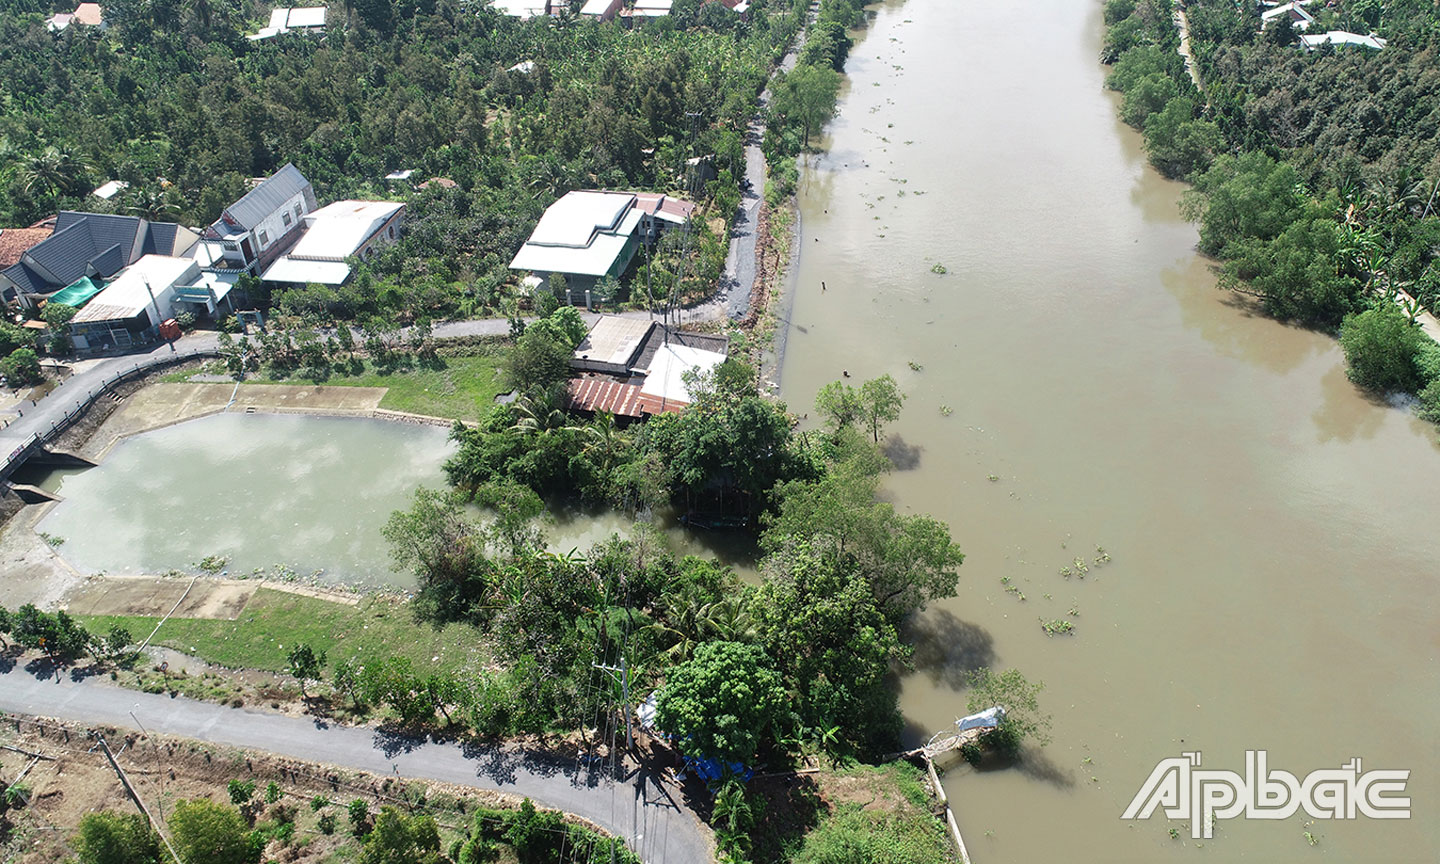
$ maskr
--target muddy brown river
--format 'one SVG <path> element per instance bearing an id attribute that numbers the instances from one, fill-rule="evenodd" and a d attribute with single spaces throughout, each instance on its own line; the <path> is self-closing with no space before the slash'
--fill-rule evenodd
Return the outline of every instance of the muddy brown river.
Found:
<path id="1" fill-rule="evenodd" d="M 910 395 L 891 442 L 901 464 L 886 486 L 903 509 L 944 517 L 967 555 L 958 597 L 931 608 L 918 623 L 917 670 L 904 679 L 902 702 L 913 740 L 925 738 L 966 712 L 963 673 L 978 665 L 1017 669 L 1046 684 L 1041 703 L 1054 716 L 1053 742 L 1016 769 L 980 772 L 957 766 L 944 781 L 976 864 L 1050 861 L 1433 861 L 1440 857 L 1436 728 L 1440 707 L 1440 607 L 1436 601 L 1440 459 L 1435 430 L 1403 410 L 1363 398 L 1347 381 L 1334 339 L 1265 320 L 1219 289 L 1176 205 L 1183 190 L 1146 167 L 1138 135 L 1119 123 L 1096 60 L 1103 28 L 1098 1 L 1048 0 L 1026 5 L 955 0 L 909 0 L 884 4 L 856 46 L 827 151 L 802 171 L 802 240 L 781 393 L 802 412 L 818 387 L 848 371 L 856 381 L 890 372 Z M 1246 750 L 1265 749 L 1271 765 L 1299 776 L 1361 758 L 1363 769 L 1409 769 L 1410 820 L 1226 819 L 1198 843 L 1185 820 L 1122 821 L 1121 814 L 1159 760 L 1199 750 L 1202 768 L 1244 772 Z M 1046 637 L 1039 619 L 1069 619 L 1073 635 Z M 1083 579 L 1060 575 L 1079 556 L 1090 569 Z"/>

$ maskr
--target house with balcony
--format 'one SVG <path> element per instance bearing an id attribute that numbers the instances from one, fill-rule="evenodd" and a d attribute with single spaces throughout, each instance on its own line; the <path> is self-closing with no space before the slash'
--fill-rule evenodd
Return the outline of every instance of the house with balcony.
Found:
<path id="1" fill-rule="evenodd" d="M 258 184 L 240 199 L 226 208 L 218 219 L 203 232 L 204 247 L 197 252 L 196 258 L 206 270 L 261 273 L 290 249 L 303 234 L 303 218 L 317 209 L 316 197 L 310 183 L 293 164 L 288 164 Z"/>
<path id="2" fill-rule="evenodd" d="M 397 240 L 403 226 L 405 204 L 396 202 L 346 200 L 335 202 L 304 216 L 301 235 L 287 253 L 277 259 L 260 273 L 262 282 L 301 285 L 313 283 L 337 286 L 345 283 L 353 273 L 349 259 L 368 260 L 377 250 Z"/>

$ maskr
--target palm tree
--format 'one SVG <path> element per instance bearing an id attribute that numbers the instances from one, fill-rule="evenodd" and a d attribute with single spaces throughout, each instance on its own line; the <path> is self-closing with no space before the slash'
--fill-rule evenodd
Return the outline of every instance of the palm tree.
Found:
<path id="1" fill-rule="evenodd" d="M 523 435 L 531 435 L 563 427 L 568 418 L 564 411 L 560 409 L 556 403 L 545 394 L 537 394 L 528 392 L 518 396 L 513 405 L 518 416 L 511 430 Z"/>
<path id="2" fill-rule="evenodd" d="M 579 433 L 582 438 L 582 453 L 591 457 L 600 471 L 607 476 L 620 455 L 630 446 L 629 440 L 616 424 L 614 415 L 606 412 L 599 412 L 592 424 L 565 428 Z"/>
<path id="3" fill-rule="evenodd" d="M 88 190 L 92 166 L 84 157 L 67 148 L 47 146 L 43 151 L 20 159 L 16 172 L 16 176 L 23 190 L 37 200 L 44 200 L 56 197 L 78 195 Z"/>
<path id="4" fill-rule="evenodd" d="M 124 209 L 130 214 L 152 221 L 165 221 L 167 217 L 172 218 L 179 213 L 180 208 L 166 193 L 150 189 L 143 189 L 130 196 L 131 203 Z"/>

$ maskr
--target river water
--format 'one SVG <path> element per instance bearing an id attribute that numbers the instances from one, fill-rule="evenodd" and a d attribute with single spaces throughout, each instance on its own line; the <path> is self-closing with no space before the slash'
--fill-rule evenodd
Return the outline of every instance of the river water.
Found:
<path id="1" fill-rule="evenodd" d="M 966 712 L 965 671 L 979 665 L 1017 669 L 1045 684 L 1041 705 L 1054 717 L 1053 742 L 1016 770 L 952 769 L 944 780 L 976 864 L 1047 861 L 1307 860 L 1432 861 L 1440 857 L 1440 752 L 1432 729 L 1440 709 L 1440 617 L 1435 578 L 1440 536 L 1430 529 L 1440 494 L 1440 458 L 1433 429 L 1400 410 L 1362 398 L 1347 381 L 1336 341 L 1259 317 L 1219 289 L 1175 203 L 1183 190 L 1146 167 L 1138 136 L 1118 122 L 1096 58 L 1103 29 L 1098 1 L 1046 0 L 1022 6 L 966 0 L 886 2 L 856 45 L 826 151 L 801 172 L 802 243 L 781 393 L 801 412 L 819 387 L 848 371 L 855 382 L 889 372 L 910 396 L 891 443 L 900 465 L 886 486 L 902 509 L 945 518 L 966 555 L 958 597 L 932 607 L 917 623 L 917 670 L 903 679 L 902 702 L 912 740 L 921 740 Z M 1183 820 L 1121 821 L 1120 814 L 1160 759 L 1201 750 L 1203 768 L 1243 771 L 1245 749 L 1268 749 L 1270 765 L 1300 775 L 1362 757 L 1364 768 L 1409 768 L 1410 821 L 1225 820 L 1198 851 Z M 1070 619 L 1073 635 L 1046 637 L 1039 619 Z M 1079 556 L 1090 569 L 1083 579 L 1060 575 Z"/>

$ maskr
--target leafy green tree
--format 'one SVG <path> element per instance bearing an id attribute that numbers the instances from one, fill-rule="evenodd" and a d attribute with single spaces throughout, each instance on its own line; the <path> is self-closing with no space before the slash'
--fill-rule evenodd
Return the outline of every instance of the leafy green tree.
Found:
<path id="1" fill-rule="evenodd" d="M 20 348 L 33 347 L 35 340 L 32 332 L 7 320 L 0 320 L 0 357 L 7 356 Z"/>
<path id="2" fill-rule="evenodd" d="M 798 122 L 803 132 L 803 142 L 807 147 L 811 138 L 835 114 L 841 76 L 833 68 L 811 64 L 801 64 L 789 73 L 777 78 L 774 88 L 773 110 L 782 117 Z"/>
<path id="3" fill-rule="evenodd" d="M 464 497 L 454 492 L 443 492 L 422 488 L 417 490 L 411 510 L 394 512 L 382 531 L 391 548 L 395 569 L 411 571 L 417 578 L 424 606 L 443 612 L 446 616 L 460 614 L 488 598 L 492 587 L 493 567 L 488 557 L 487 537 L 478 524 L 466 515 Z"/>
<path id="4" fill-rule="evenodd" d="M 47 303 L 41 312 L 41 316 L 48 326 L 57 331 L 63 328 L 76 315 L 78 310 L 74 307 L 59 303 Z"/>
<path id="5" fill-rule="evenodd" d="M 1276 238 L 1306 213 L 1306 204 L 1295 169 L 1259 152 L 1247 152 L 1236 156 L 1222 155 L 1203 173 L 1194 179 L 1194 190 L 1186 195 L 1182 202 L 1182 209 L 1187 218 L 1200 222 L 1200 249 L 1207 254 L 1228 258 L 1233 256 L 1230 246 L 1246 239 L 1269 240 Z"/>
<path id="6" fill-rule="evenodd" d="M 394 807 L 387 806 L 382 808 L 358 858 L 358 864 L 441 864 L 444 860 L 440 853 L 440 839 L 434 819 L 427 814 L 406 815 Z"/>
<path id="7" fill-rule="evenodd" d="M 227 785 L 227 790 L 231 803 L 238 808 L 242 808 L 253 799 L 256 786 L 255 781 L 251 780 L 244 781 L 237 779 L 231 779 Z"/>
<path id="8" fill-rule="evenodd" d="M 829 425 L 836 431 L 843 428 L 853 426 L 859 419 L 862 413 L 861 398 L 857 390 L 841 381 L 832 381 L 822 387 L 815 397 L 815 407 Z"/>
<path id="9" fill-rule="evenodd" d="M 786 698 L 783 682 L 763 650 L 755 646 L 732 642 L 710 642 L 698 647 L 692 659 L 669 669 L 657 705 L 657 726 L 674 736 L 684 752 L 720 760 L 724 764 L 752 764 L 759 749 L 774 738 L 776 726 L 784 721 Z"/>
<path id="10" fill-rule="evenodd" d="M 8 356 L 0 360 L 0 372 L 10 382 L 11 386 L 39 384 L 43 380 L 43 376 L 36 352 L 30 348 L 18 348 Z"/>
<path id="11" fill-rule="evenodd" d="M 1396 392 L 1416 393 L 1427 385 L 1417 365 L 1421 347 L 1428 339 L 1420 328 L 1411 324 L 1399 309 L 1387 304 L 1345 318 L 1340 331 L 1340 341 L 1348 363 L 1347 375 L 1358 386 L 1377 393 Z"/>
<path id="12" fill-rule="evenodd" d="M 886 679 L 894 664 L 908 656 L 893 622 L 878 603 L 867 579 L 849 562 L 815 553 L 804 541 L 798 540 L 766 557 L 761 585 L 748 605 L 754 618 L 757 638 L 799 696 L 797 711 L 807 727 L 841 729 L 826 746 L 835 755 L 876 755 L 894 749 L 900 725 L 894 697 Z"/>
<path id="13" fill-rule="evenodd" d="M 1169 102 L 1178 96 L 1178 89 L 1174 81 L 1165 73 L 1149 73 L 1133 83 L 1125 92 L 1121 109 L 1121 117 L 1127 124 L 1137 128 L 1143 128 L 1148 117 L 1158 112 Z"/>
<path id="14" fill-rule="evenodd" d="M 1357 307 L 1363 283 L 1352 271 L 1353 267 L 1344 260 L 1342 229 L 1324 215 L 1317 214 L 1291 223 L 1279 236 L 1269 240 L 1254 237 L 1244 238 L 1227 245 L 1227 253 L 1233 256 L 1223 272 L 1222 283 L 1236 290 L 1259 296 L 1267 313 L 1277 318 L 1306 324 L 1332 326 Z"/>
<path id="15" fill-rule="evenodd" d="M 1038 695 L 1043 689 L 1043 683 L 1029 681 L 1017 669 L 1009 669 L 999 672 L 983 667 L 970 674 L 968 708 L 972 712 L 980 712 L 998 704 L 1005 710 L 1005 717 L 992 744 L 1013 755 L 1027 738 L 1040 746 L 1048 745 L 1052 717 L 1040 710 Z"/>
<path id="16" fill-rule="evenodd" d="M 326 662 L 326 651 L 317 652 L 307 643 L 302 642 L 295 645 L 291 648 L 287 656 L 288 671 L 301 683 L 302 697 L 308 698 L 305 689 L 306 680 L 319 680 L 321 676 L 321 671 Z"/>
<path id="17" fill-rule="evenodd" d="M 881 430 L 886 423 L 893 422 L 899 418 L 905 395 L 899 391 L 897 383 L 892 376 L 885 374 L 878 378 L 866 381 L 861 387 L 859 393 L 859 419 L 870 432 L 874 442 L 878 443 Z"/>
<path id="18" fill-rule="evenodd" d="M 176 850 L 184 861 L 203 861 L 209 864 L 256 864 L 260 859 L 264 845 L 249 834 L 238 810 L 232 806 L 218 804 L 206 798 L 180 802 L 167 820 Z"/>
<path id="19" fill-rule="evenodd" d="M 81 818 L 74 841 L 75 850 L 79 864 L 160 864 L 162 859 L 159 838 L 140 814 L 118 814 L 108 810 L 87 814 Z"/>
<path id="20" fill-rule="evenodd" d="M 1166 103 L 1163 109 L 1150 115 L 1144 122 L 1145 148 L 1152 164 L 1167 177 L 1178 178 L 1206 168 L 1217 153 L 1223 150 L 1225 144 L 1223 135 L 1217 125 L 1211 121 L 1195 119 L 1195 104 L 1187 97 L 1177 97 Z"/>
<path id="21" fill-rule="evenodd" d="M 513 389 L 523 391 L 538 389 L 542 390 L 564 381 L 570 376 L 570 361 L 574 348 L 560 329 L 541 326 L 546 319 L 542 319 L 527 326 L 506 356 L 504 374 L 505 383 Z"/>
<path id="22" fill-rule="evenodd" d="M 854 454 L 832 464 L 823 477 L 814 482 L 790 481 L 775 488 L 778 508 L 766 517 L 766 528 L 761 539 L 762 547 L 772 554 L 801 541 L 842 571 L 858 573 L 868 581 L 879 607 L 896 621 L 924 607 L 931 600 L 953 596 L 963 555 L 951 540 L 948 527 L 928 516 L 896 514 L 893 505 L 878 498 L 878 476 L 885 463 L 868 442 L 858 441 Z"/>

